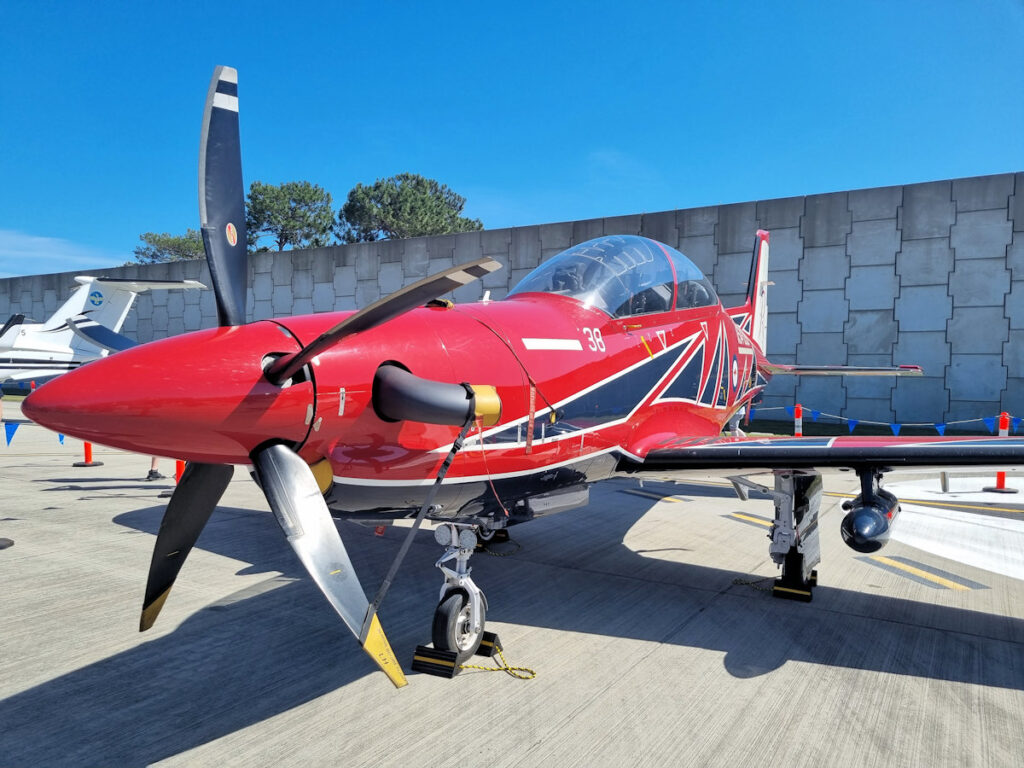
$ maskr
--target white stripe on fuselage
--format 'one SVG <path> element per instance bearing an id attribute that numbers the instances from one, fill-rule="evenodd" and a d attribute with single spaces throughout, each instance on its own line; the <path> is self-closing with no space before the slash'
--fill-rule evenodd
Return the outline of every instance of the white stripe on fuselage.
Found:
<path id="1" fill-rule="evenodd" d="M 617 446 L 574 457 L 558 462 L 515 472 L 509 472 L 457 477 L 449 475 L 445 477 L 444 483 L 449 485 L 528 476 L 588 460 L 614 452 L 628 453 Z M 422 486 L 433 485 L 436 481 L 435 477 L 425 479 L 407 480 L 384 480 L 367 478 L 347 477 L 334 475 L 334 481 L 341 484 L 365 486 L 371 487 Z"/>
<path id="2" fill-rule="evenodd" d="M 537 351 L 543 350 L 556 351 L 582 351 L 582 343 L 577 339 L 537 338 L 522 338 L 525 349 Z"/>

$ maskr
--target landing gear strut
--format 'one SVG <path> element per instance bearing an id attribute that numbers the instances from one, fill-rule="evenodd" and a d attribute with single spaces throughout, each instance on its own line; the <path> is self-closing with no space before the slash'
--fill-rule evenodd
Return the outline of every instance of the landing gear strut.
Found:
<path id="1" fill-rule="evenodd" d="M 820 561 L 818 517 L 823 488 L 820 473 L 815 471 L 793 470 L 776 470 L 774 474 L 774 489 L 767 488 L 741 476 L 729 478 L 741 499 L 747 499 L 747 489 L 758 490 L 771 496 L 775 506 L 775 518 L 769 534 L 771 541 L 769 550 L 772 560 L 783 569 L 780 578 L 775 579 L 772 591 L 774 597 L 811 602 L 813 588 L 817 583 L 817 574 L 814 568 Z"/>
<path id="2" fill-rule="evenodd" d="M 436 564 L 446 579 L 440 591 L 440 601 L 434 614 L 432 640 L 435 649 L 457 653 L 456 664 L 462 664 L 477 651 L 483 637 L 487 606 L 486 597 L 473 581 L 468 562 L 477 545 L 477 536 L 473 526 L 447 523 L 435 529 L 435 540 L 447 549 Z M 444 565 L 454 559 L 454 568 Z"/>
<path id="3" fill-rule="evenodd" d="M 775 476 L 775 490 L 773 497 L 775 508 L 775 519 L 771 532 L 770 554 L 774 562 L 782 567 L 781 577 L 775 580 L 772 592 L 775 597 L 811 602 L 813 588 L 817 583 L 817 574 L 813 569 L 820 561 L 818 515 L 823 488 L 820 473 L 813 471 L 776 471 Z"/>

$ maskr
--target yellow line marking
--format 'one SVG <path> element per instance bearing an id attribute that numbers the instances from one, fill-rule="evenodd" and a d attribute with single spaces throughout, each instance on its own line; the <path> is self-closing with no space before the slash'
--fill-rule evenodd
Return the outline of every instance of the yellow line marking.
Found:
<path id="1" fill-rule="evenodd" d="M 881 555 L 873 555 L 871 559 L 888 566 L 902 570 L 906 572 L 953 590 L 969 591 L 969 587 L 931 573 L 925 570 L 911 566 Z"/>
<path id="2" fill-rule="evenodd" d="M 331 571 L 329 575 L 335 575 L 342 572 L 342 570 L 341 569 L 337 569 L 332 571 Z"/>
<path id="3" fill-rule="evenodd" d="M 734 512 L 730 516 L 754 523 L 766 527 L 771 527 L 772 523 L 758 518 Z"/>
<path id="4" fill-rule="evenodd" d="M 1020 514 L 1024 514 L 1024 509 L 1016 508 L 1010 508 L 977 504 L 934 501 L 932 500 L 904 498 L 900 497 L 900 502 L 904 504 L 914 504 L 924 506 L 930 506 L 943 507 L 955 509 L 965 509 L 981 511 L 990 511 Z M 843 498 L 855 498 L 857 494 L 851 494 L 835 492 L 827 492 L 823 495 L 834 497 Z"/>
<path id="5" fill-rule="evenodd" d="M 666 501 L 676 503 L 684 501 L 684 499 L 672 496 L 663 496 L 652 492 L 648 492 L 640 490 L 628 489 L 624 489 L 624 492 L 649 498 L 655 499 L 661 501 Z"/>
<path id="6" fill-rule="evenodd" d="M 991 511 L 1018 514 L 1024 514 L 1024 509 L 1003 507 L 980 504 L 974 504 L 936 501 L 930 500 L 904 498 L 900 497 L 900 503 L 951 508 L 952 509 L 965 509 L 981 511 Z M 717 487 L 731 487 L 731 484 L 717 482 L 685 479 L 680 481 L 684 484 L 699 485 Z M 855 498 L 858 494 L 827 491 L 822 495 L 835 498 L 845 498 L 850 499 Z"/>
<path id="7" fill-rule="evenodd" d="M 641 339 L 644 347 L 647 352 L 652 359 L 654 358 L 653 352 L 651 350 L 647 342 L 646 338 L 642 336 Z"/>
<path id="8" fill-rule="evenodd" d="M 956 509 L 970 509 L 980 511 L 991 511 L 1020 514 L 1024 514 L 1024 510 L 1011 508 L 972 504 L 963 504 L 914 499 L 900 499 L 901 503 L 928 506 L 946 507 Z"/>

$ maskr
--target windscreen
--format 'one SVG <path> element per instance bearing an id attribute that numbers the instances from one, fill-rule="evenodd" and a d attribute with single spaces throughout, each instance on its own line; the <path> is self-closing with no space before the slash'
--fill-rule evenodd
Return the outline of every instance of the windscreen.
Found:
<path id="1" fill-rule="evenodd" d="M 605 236 L 577 245 L 553 257 L 525 277 L 509 296 L 531 292 L 550 293 L 571 297 L 616 317 L 670 311 L 676 300 L 676 279 L 680 282 L 678 309 L 717 303 L 717 298 L 712 287 L 693 263 L 678 251 L 655 241 L 637 236 Z"/>

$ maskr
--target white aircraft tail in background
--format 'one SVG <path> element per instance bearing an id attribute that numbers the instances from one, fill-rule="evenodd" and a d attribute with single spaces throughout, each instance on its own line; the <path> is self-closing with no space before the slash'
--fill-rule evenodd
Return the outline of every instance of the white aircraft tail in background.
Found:
<path id="1" fill-rule="evenodd" d="M 105 278 L 78 275 L 75 279 L 79 286 L 67 301 L 44 323 L 28 322 L 23 314 L 12 315 L 0 330 L 0 382 L 9 380 L 20 381 L 50 378 L 135 343 L 118 333 L 137 295 L 150 290 L 206 288 L 202 283 L 192 280 L 176 281 Z"/>

